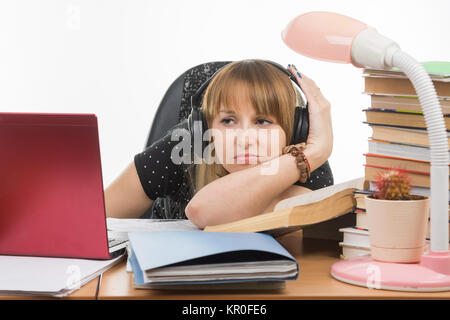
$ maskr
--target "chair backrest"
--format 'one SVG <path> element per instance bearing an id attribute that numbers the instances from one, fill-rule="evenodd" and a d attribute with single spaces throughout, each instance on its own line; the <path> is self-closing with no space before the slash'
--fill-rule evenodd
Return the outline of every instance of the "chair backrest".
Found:
<path id="1" fill-rule="evenodd" d="M 163 97 L 158 108 L 152 123 L 145 147 L 147 147 L 160 138 L 172 127 L 189 116 L 191 111 L 190 98 L 206 80 L 210 77 L 219 69 L 232 61 L 217 61 L 204 63 L 193 67 L 182 73 L 170 86 Z"/>

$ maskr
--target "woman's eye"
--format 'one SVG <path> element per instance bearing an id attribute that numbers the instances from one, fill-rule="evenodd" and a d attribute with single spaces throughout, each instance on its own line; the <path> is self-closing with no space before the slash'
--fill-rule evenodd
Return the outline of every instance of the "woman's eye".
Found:
<path id="1" fill-rule="evenodd" d="M 262 122 L 267 122 L 267 124 L 272 124 L 272 121 L 264 119 L 259 119 L 257 120 L 259 124 L 265 124 Z"/>
<path id="2" fill-rule="evenodd" d="M 231 124 L 227 121 L 233 121 L 233 119 L 229 118 L 225 118 L 221 120 L 221 123 L 223 123 L 227 125 Z"/>
<path id="3" fill-rule="evenodd" d="M 262 119 L 258 119 L 257 122 L 259 125 L 272 124 L 273 122 L 269 120 L 260 118 Z M 233 124 L 231 123 L 235 120 L 231 118 L 225 118 L 221 120 L 221 123 L 228 125 Z"/>

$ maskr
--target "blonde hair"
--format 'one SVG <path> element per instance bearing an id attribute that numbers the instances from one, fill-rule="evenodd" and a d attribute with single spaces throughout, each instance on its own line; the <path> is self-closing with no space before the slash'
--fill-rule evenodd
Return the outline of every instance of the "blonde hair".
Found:
<path id="1" fill-rule="evenodd" d="M 230 110 L 235 110 L 242 98 L 247 98 L 258 114 L 273 116 L 285 132 L 287 144 L 291 141 L 295 109 L 296 104 L 303 102 L 301 96 L 288 76 L 274 66 L 262 60 L 253 59 L 233 62 L 222 68 L 212 80 L 206 89 L 202 102 L 202 110 L 207 122 L 208 128 L 212 128 L 213 121 L 219 113 L 221 105 Z M 194 175 L 195 185 L 195 193 L 209 183 L 230 173 L 220 164 L 210 160 L 208 164 L 202 159 L 202 163 L 195 165 Z M 215 157 L 214 149 L 211 156 Z M 209 143 L 213 143 L 210 139 Z"/>

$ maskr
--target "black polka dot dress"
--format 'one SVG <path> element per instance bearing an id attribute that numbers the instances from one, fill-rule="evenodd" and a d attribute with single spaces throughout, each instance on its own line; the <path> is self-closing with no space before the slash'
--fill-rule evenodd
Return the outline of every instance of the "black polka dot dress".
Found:
<path id="1" fill-rule="evenodd" d="M 189 163 L 179 162 L 183 157 L 183 150 L 180 146 L 183 140 L 182 135 L 174 141 L 172 138 L 172 128 L 161 138 L 134 156 L 134 161 L 139 178 L 144 191 L 150 200 L 154 201 L 151 208 L 142 218 L 163 219 L 187 219 L 184 210 L 190 200 L 193 196 L 193 187 L 190 181 L 188 172 L 193 166 Z"/>
<path id="2" fill-rule="evenodd" d="M 301 181 L 296 181 L 295 185 L 303 186 L 312 190 L 316 190 L 325 187 L 329 186 L 334 184 L 333 176 L 328 160 L 322 164 L 322 165 L 312 172 L 309 179 L 304 183 L 299 182 Z"/>
<path id="3" fill-rule="evenodd" d="M 166 135 L 148 147 L 142 152 L 135 155 L 134 160 L 142 186 L 145 192 L 150 199 L 155 200 L 160 196 L 175 195 L 182 182 L 183 172 L 183 166 L 180 164 L 175 164 L 172 160 L 171 151 L 172 153 L 172 146 L 179 143 L 176 141 L 171 141 L 171 135 Z"/>

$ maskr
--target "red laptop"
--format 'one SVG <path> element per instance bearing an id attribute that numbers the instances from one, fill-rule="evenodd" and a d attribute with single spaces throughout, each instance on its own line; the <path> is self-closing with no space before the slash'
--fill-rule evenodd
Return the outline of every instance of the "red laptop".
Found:
<path id="1" fill-rule="evenodd" d="M 97 259 L 110 259 L 125 249 L 123 244 L 110 247 L 107 236 L 102 173 L 97 118 L 95 114 L 19 113 L 0 113 L 0 255 L 21 255 Z"/>

